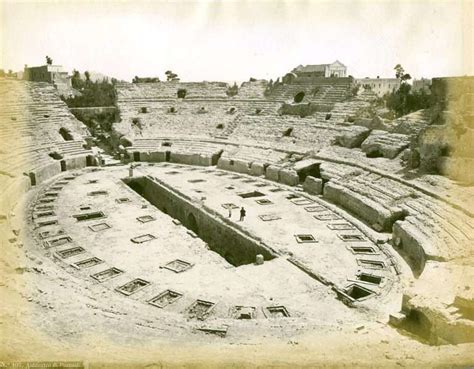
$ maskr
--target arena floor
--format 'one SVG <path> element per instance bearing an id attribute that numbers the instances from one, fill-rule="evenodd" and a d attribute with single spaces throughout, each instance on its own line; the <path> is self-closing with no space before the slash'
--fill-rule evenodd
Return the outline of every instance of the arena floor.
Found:
<path id="1" fill-rule="evenodd" d="M 271 254 L 261 265 L 249 260 L 236 260 L 227 246 L 204 242 L 208 235 L 196 224 L 186 228 L 183 223 L 160 210 L 159 197 L 155 206 L 132 188 L 129 166 L 83 169 L 58 176 L 30 191 L 14 213 L 28 215 L 27 219 L 15 219 L 21 242 L 5 254 L 6 273 L 1 287 L 7 299 L 0 329 L 9 332 L 3 345 L 9 358 L 26 360 L 33 349 L 22 345 L 22 337 L 27 335 L 38 356 L 71 359 L 78 357 L 104 361 L 160 360 L 174 364 L 191 359 L 218 367 L 229 360 L 248 366 L 279 358 L 311 366 L 308 356 L 319 363 L 355 365 L 385 362 L 389 366 L 428 366 L 436 359 L 439 364 L 468 356 L 469 345 L 431 347 L 388 326 L 388 315 L 400 309 L 403 288 L 413 281 L 410 269 L 387 242 L 389 236 L 374 231 L 349 214 L 318 197 L 308 195 L 298 189 L 257 178 L 216 169 L 166 163 L 136 166 L 132 179 L 141 178 L 164 189 L 195 211 L 198 221 L 208 222 L 223 234 L 230 229 Z M 354 284 L 363 287 L 368 294 L 351 306 L 344 304 L 337 292 Z M 378 261 L 383 269 L 374 269 L 359 260 Z M 377 284 L 360 278 L 361 274 L 380 277 Z M 239 222 L 239 209 L 246 208 L 246 218 Z M 229 204 L 236 206 L 229 219 Z M 177 342 L 181 353 L 175 355 Z"/>

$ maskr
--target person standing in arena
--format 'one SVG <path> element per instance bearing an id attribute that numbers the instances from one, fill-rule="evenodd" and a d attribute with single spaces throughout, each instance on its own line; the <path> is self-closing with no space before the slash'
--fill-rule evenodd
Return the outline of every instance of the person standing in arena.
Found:
<path id="1" fill-rule="evenodd" d="M 246 211 L 243 206 L 240 210 L 240 220 L 238 221 L 243 221 L 246 214 Z"/>

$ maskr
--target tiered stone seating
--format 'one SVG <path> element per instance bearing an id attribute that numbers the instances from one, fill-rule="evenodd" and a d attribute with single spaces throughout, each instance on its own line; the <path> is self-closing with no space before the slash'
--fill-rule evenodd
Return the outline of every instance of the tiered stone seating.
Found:
<path id="1" fill-rule="evenodd" d="M 391 181 L 379 175 L 369 173 L 359 170 L 352 173 L 330 181 L 324 186 L 324 196 L 338 204 L 349 209 L 357 214 L 376 229 L 389 231 L 396 220 L 400 219 L 403 215 L 402 209 L 397 206 L 397 201 L 410 195 L 412 192 L 407 189 L 400 188 L 400 186 L 394 187 Z"/>
<path id="2" fill-rule="evenodd" d="M 266 94 L 267 98 L 283 101 L 293 101 L 295 95 L 303 91 L 305 95 L 302 102 L 306 103 L 311 102 L 320 105 L 332 106 L 337 102 L 344 101 L 348 96 L 351 85 L 351 80 L 348 78 L 324 78 L 310 79 L 298 78 L 290 83 L 274 85 Z"/>
<path id="3" fill-rule="evenodd" d="M 407 259 L 415 272 L 421 272 L 427 260 L 445 261 L 463 257 L 472 256 L 474 252 L 470 246 L 474 238 L 474 223 L 470 217 L 438 200 L 423 194 L 408 186 L 401 183 L 380 175 L 338 164 L 325 164 L 321 164 L 321 177 L 327 181 L 324 186 L 324 197 L 355 214 L 377 230 L 382 231 L 393 232 L 393 243 Z"/>
<path id="4" fill-rule="evenodd" d="M 186 89 L 186 98 L 198 98 L 202 99 L 227 98 L 226 92 L 228 87 L 227 83 L 221 82 L 159 82 L 157 83 L 138 83 L 140 84 L 121 83 L 117 84 L 118 98 L 121 101 L 132 99 L 136 101 L 140 99 L 145 101 L 152 99 L 173 99 L 177 98 L 177 93 L 179 89 Z"/>
<path id="5" fill-rule="evenodd" d="M 389 133 L 384 131 L 372 130 L 370 134 L 361 145 L 362 151 L 365 152 L 368 157 L 376 157 L 381 156 L 392 159 L 396 157 L 402 150 L 406 149 L 409 145 L 409 137 L 403 134 Z"/>
<path id="6" fill-rule="evenodd" d="M 174 82 L 143 84 L 137 84 L 121 83 L 117 85 L 118 97 L 118 103 L 122 119 L 120 123 L 114 125 L 114 129 L 130 138 L 137 137 L 161 137 L 165 136 L 174 137 L 211 137 L 226 138 L 234 130 L 241 115 L 275 115 L 279 107 L 279 103 L 262 99 L 265 81 L 244 83 L 237 96 L 230 98 L 225 94 L 228 86 L 224 83 L 178 83 Z M 177 94 L 178 89 L 186 89 L 187 93 L 185 99 L 178 99 Z M 132 123 L 138 119 L 140 123 L 139 125 Z"/>
<path id="7" fill-rule="evenodd" d="M 393 227 L 394 244 L 407 253 L 411 260 L 419 269 L 423 268 L 425 261 L 430 260 L 445 261 L 473 255 L 474 251 L 471 246 L 474 238 L 474 223 L 471 218 L 456 210 L 430 198 L 423 196 L 419 198 L 409 200 L 400 205 L 408 215 L 403 221 L 397 221 Z"/>
<path id="8" fill-rule="evenodd" d="M 54 146 L 55 146 L 58 152 L 64 156 L 72 156 L 79 155 L 90 154 L 93 152 L 89 149 L 86 149 L 82 146 L 84 145 L 83 141 L 79 141 L 75 140 L 77 141 L 72 141 L 56 142 Z"/>
<path id="9" fill-rule="evenodd" d="M 79 139 L 88 134 L 86 127 L 73 116 L 69 111 L 65 103 L 61 101 L 57 92 L 52 85 L 47 83 L 35 82 L 29 82 L 17 80 L 5 79 L 0 79 L 0 95 L 2 98 L 2 104 L 0 108 L 1 133 L 9 134 L 13 131 L 24 131 L 36 139 L 46 142 L 57 141 L 64 141 L 59 132 L 59 128 L 63 127 L 69 131 L 74 138 Z"/>
<path id="10" fill-rule="evenodd" d="M 370 106 L 370 98 L 365 97 L 365 96 L 358 96 L 346 101 L 336 103 L 331 111 L 331 120 L 342 122 L 346 121 L 348 117 L 356 115 L 358 111 L 369 106 Z"/>
<path id="11" fill-rule="evenodd" d="M 267 86 L 268 82 L 264 80 L 259 80 L 254 82 L 245 82 L 239 87 L 238 94 L 234 98 L 243 99 L 256 99 L 261 100 L 265 99 L 264 93 Z"/>
<path id="12" fill-rule="evenodd" d="M 143 113 L 139 112 L 140 108 L 135 104 L 127 104 L 125 103 L 119 104 L 122 121 L 114 126 L 116 130 L 130 137 L 152 137 L 175 136 L 187 137 L 191 136 L 208 137 L 219 134 L 227 126 L 237 117 L 237 113 L 232 114 L 228 113 L 225 106 L 213 103 L 203 102 L 173 101 L 171 102 L 155 102 L 141 105 L 147 107 L 147 113 Z M 174 108 L 176 112 L 170 112 L 170 108 Z M 139 125 L 133 122 L 139 120 Z M 206 109 L 201 112 L 201 108 Z"/>
<path id="13" fill-rule="evenodd" d="M 1 171 L 12 176 L 38 171 L 49 167 L 53 168 L 51 173 L 61 170 L 59 162 L 51 158 L 48 154 L 56 151 L 65 157 L 90 154 L 92 152 L 83 148 L 83 138 L 88 135 L 87 128 L 70 113 L 65 103 L 61 101 L 57 92 L 52 85 L 47 83 L 31 82 L 9 79 L 0 79 L 0 94 L 2 101 L 0 108 L 0 138 L 4 144 L 0 154 Z M 58 131 L 63 128 L 73 137 L 74 141 L 66 141 Z M 50 172 L 46 169 L 43 173 L 38 175 L 35 182 L 47 177 Z"/>
<path id="14" fill-rule="evenodd" d="M 394 127 L 392 131 L 393 133 L 410 134 L 417 134 L 431 123 L 431 116 L 429 110 L 424 109 L 409 114 L 399 118 L 393 121 L 392 123 Z"/>
<path id="15" fill-rule="evenodd" d="M 347 86 L 340 86 L 322 85 L 316 86 L 309 83 L 297 83 L 293 84 L 285 84 L 279 85 L 273 88 L 267 98 L 280 101 L 288 101 L 293 102 L 295 95 L 303 91 L 305 95 L 302 102 L 306 103 L 310 102 L 320 104 L 324 104 L 329 106 L 339 101 L 342 101 L 346 96 Z"/>
<path id="16" fill-rule="evenodd" d="M 276 143 L 282 148 L 286 148 L 290 149 L 298 146 L 302 149 L 309 149 L 318 150 L 331 144 L 337 134 L 345 128 L 325 121 L 325 113 L 316 113 L 313 117 L 301 118 L 287 115 L 281 116 L 240 116 L 239 123 L 233 132 L 229 137 L 232 140 L 239 140 L 243 139 L 257 143 Z"/>

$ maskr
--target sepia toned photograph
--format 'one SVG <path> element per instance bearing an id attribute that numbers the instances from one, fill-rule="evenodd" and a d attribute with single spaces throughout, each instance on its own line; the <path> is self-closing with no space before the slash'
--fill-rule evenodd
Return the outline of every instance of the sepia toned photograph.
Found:
<path id="1" fill-rule="evenodd" d="M 16 369 L 301 368 L 474 368 L 474 0 L 365 1 L 201 0 L 179 1 L 24 1 L 0 0 L 0 368 Z"/>

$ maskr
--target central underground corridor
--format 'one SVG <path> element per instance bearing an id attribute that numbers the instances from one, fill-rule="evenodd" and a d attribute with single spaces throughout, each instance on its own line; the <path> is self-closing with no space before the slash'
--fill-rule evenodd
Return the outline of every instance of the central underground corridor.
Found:
<path id="1" fill-rule="evenodd" d="M 238 266 L 255 263 L 256 257 L 259 254 L 263 255 L 264 260 L 270 260 L 276 257 L 272 252 L 247 235 L 223 221 L 219 215 L 213 214 L 205 209 L 201 206 L 194 203 L 184 195 L 182 195 L 151 178 L 147 176 L 145 177 L 136 177 L 123 179 L 124 183 L 162 212 L 181 222 L 181 224 L 194 233 L 201 239 L 209 245 L 210 249 L 218 253 L 228 262 L 234 266 Z"/>

